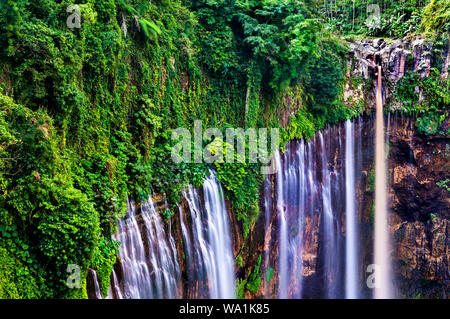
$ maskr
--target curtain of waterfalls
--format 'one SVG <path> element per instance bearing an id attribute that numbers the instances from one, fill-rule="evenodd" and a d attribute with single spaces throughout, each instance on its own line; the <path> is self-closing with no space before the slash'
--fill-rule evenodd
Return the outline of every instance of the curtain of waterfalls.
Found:
<path id="1" fill-rule="evenodd" d="M 312 154 L 306 152 L 306 147 L 313 147 L 311 143 L 305 146 L 304 141 L 292 142 L 286 153 L 282 156 L 278 153 L 275 154 L 275 164 L 277 168 L 275 179 L 275 188 L 276 212 L 278 217 L 279 229 L 278 251 L 279 251 L 278 261 L 279 273 L 278 298 L 301 298 L 303 283 L 302 279 L 303 267 L 302 253 L 303 249 L 303 231 L 306 214 L 316 207 L 315 201 L 311 201 L 311 196 L 315 196 L 316 192 L 316 185 L 313 181 L 315 175 Z M 265 191 L 265 210 L 269 209 L 270 214 L 272 200 L 270 191 Z M 270 215 L 266 210 L 266 237 L 269 232 L 269 223 Z M 270 256 L 266 255 L 266 265 L 270 264 L 269 257 Z M 266 241 L 265 246 L 269 251 L 271 245 Z M 270 177 L 266 180 L 265 185 L 272 185 L 269 183 Z M 266 288 L 266 295 L 271 294 Z M 273 262 L 270 266 L 274 266 Z"/>
<path id="2" fill-rule="evenodd" d="M 212 172 L 211 176 L 204 180 L 203 189 L 203 202 L 199 200 L 201 197 L 195 188 L 190 187 L 183 195 L 188 204 L 192 227 L 191 231 L 188 230 L 182 212 L 180 212 L 181 225 L 186 255 L 186 260 L 188 271 L 189 290 L 192 297 L 222 298 L 235 298 L 235 290 L 234 263 L 229 217 L 225 204 L 222 188 Z"/>
<path id="3" fill-rule="evenodd" d="M 372 251 L 363 251 L 359 242 L 371 234 L 372 226 L 370 220 L 360 221 L 361 212 L 370 210 L 371 191 L 367 188 L 372 177 L 371 167 L 374 161 L 374 136 L 372 117 L 359 119 L 323 129 L 308 141 L 301 140 L 289 142 L 284 153 L 276 153 L 274 157 L 277 170 L 274 175 L 268 175 L 264 183 L 264 199 L 262 203 L 265 232 L 262 270 L 264 274 L 263 291 L 266 297 L 291 298 L 365 298 L 372 296 L 372 290 L 365 285 L 367 261 Z M 111 278 L 110 298 L 235 298 L 235 283 L 230 218 L 226 208 L 222 188 L 212 171 L 210 176 L 204 180 L 202 188 L 189 187 L 182 194 L 184 199 L 178 206 L 175 233 L 183 240 L 178 246 L 171 233 L 171 224 L 164 224 L 152 201 L 142 202 L 139 209 L 130 201 L 126 218 L 119 221 L 116 239 L 122 243 L 120 251 L 121 268 L 114 271 Z M 375 250 L 376 263 L 380 262 L 380 238 L 387 238 L 387 221 L 384 213 L 381 233 L 379 220 L 383 215 L 379 213 L 379 165 L 377 165 L 376 183 Z M 375 289 L 375 298 L 390 296 L 390 290 Z M 383 257 L 385 262 L 389 255 L 387 241 L 383 241 Z M 378 134 L 380 128 L 377 117 L 377 143 L 380 135 L 384 149 L 384 134 Z M 183 261 L 183 274 L 177 260 Z M 382 278 L 381 284 L 388 279 Z"/>
<path id="4" fill-rule="evenodd" d="M 122 291 L 115 286 L 116 297 L 133 298 L 174 298 L 178 297 L 178 287 L 180 279 L 180 272 L 177 258 L 177 254 L 171 234 L 166 234 L 163 223 L 159 215 L 156 211 L 152 201 L 150 200 L 141 203 L 139 218 L 139 224 L 134 203 L 129 202 L 127 217 L 119 221 L 116 239 L 121 242 L 121 246 L 119 254 L 123 273 L 123 278 L 121 283 Z"/>
<path id="5" fill-rule="evenodd" d="M 364 276 L 361 249 L 358 243 L 360 239 L 359 216 L 364 204 L 362 197 L 361 180 L 369 178 L 368 173 L 361 170 L 373 161 L 373 150 L 372 119 L 359 118 L 354 121 L 348 121 L 343 125 L 329 127 L 319 132 L 309 141 L 293 141 L 288 144 L 283 154 L 277 153 L 274 158 L 277 169 L 275 176 L 267 176 L 264 186 L 265 233 L 265 267 L 275 269 L 278 275 L 275 286 L 265 278 L 265 297 L 294 298 L 313 297 L 332 298 L 361 298 L 361 291 L 365 289 L 365 297 L 369 294 L 362 281 Z M 313 270 L 316 274 L 314 278 L 310 277 L 309 282 L 305 281 Z"/>

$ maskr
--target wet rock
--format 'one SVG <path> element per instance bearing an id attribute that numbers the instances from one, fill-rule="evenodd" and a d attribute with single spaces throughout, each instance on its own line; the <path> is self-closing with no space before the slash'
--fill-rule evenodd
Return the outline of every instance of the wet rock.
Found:
<path id="1" fill-rule="evenodd" d="M 344 88 L 344 103 L 349 106 L 354 106 L 363 101 L 364 108 L 369 110 L 375 107 L 374 98 L 376 85 L 375 80 L 377 72 L 375 68 L 377 64 L 382 67 L 383 85 L 382 91 L 383 99 L 386 108 L 392 111 L 403 109 L 403 102 L 395 98 L 395 94 L 398 81 L 404 77 L 406 73 L 410 71 L 418 73 L 420 77 L 426 77 L 430 75 L 432 66 L 441 70 L 443 78 L 447 78 L 450 64 L 450 59 L 449 48 L 440 48 L 436 51 L 434 43 L 421 37 L 415 37 L 391 42 L 387 42 L 383 39 L 367 40 L 356 40 L 349 44 L 347 79 Z M 356 77 L 364 81 L 364 85 L 360 87 L 352 85 Z M 420 89 L 417 93 L 419 97 L 419 101 L 423 99 L 423 93 Z M 367 82 L 369 79 L 373 83 Z"/>
<path id="2" fill-rule="evenodd" d="M 446 189 L 439 187 L 436 183 L 449 177 L 450 159 L 446 152 L 450 143 L 448 138 L 425 137 L 418 135 L 414 129 L 414 119 L 402 118 L 393 122 L 393 129 L 390 133 L 389 146 L 389 165 L 390 169 L 389 198 L 391 209 L 391 229 L 393 237 L 393 264 L 396 276 L 396 281 L 401 297 L 449 298 L 450 284 L 448 238 L 448 222 L 450 218 L 450 198 Z"/>

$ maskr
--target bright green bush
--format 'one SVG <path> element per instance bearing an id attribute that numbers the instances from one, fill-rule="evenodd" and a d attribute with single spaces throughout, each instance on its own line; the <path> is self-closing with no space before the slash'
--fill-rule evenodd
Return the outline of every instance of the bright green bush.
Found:
<path id="1" fill-rule="evenodd" d="M 427 32 L 439 33 L 444 32 L 450 32 L 450 0 L 432 0 L 425 8 L 421 24 L 421 27 Z"/>
<path id="2" fill-rule="evenodd" d="M 402 101 L 404 113 L 417 116 L 416 127 L 419 133 L 427 135 L 439 133 L 444 135 L 448 132 L 440 132 L 440 126 L 446 117 L 446 113 L 449 108 L 450 102 L 450 85 L 448 80 L 442 78 L 439 70 L 432 68 L 431 73 L 428 77 L 421 78 L 418 74 L 410 72 L 405 75 L 399 82 L 396 89 L 397 100 Z M 423 93 L 423 97 L 419 102 L 419 95 L 416 90 L 421 90 Z"/>
<path id="3" fill-rule="evenodd" d="M 247 281 L 246 287 L 251 293 L 255 294 L 258 292 L 262 279 L 259 273 L 261 264 L 262 257 L 261 254 L 258 258 L 257 263 L 254 269 L 250 275 Z"/>
<path id="4" fill-rule="evenodd" d="M 31 273 L 30 269 L 17 260 L 4 248 L 0 246 L 0 299 L 12 299 L 33 298 L 37 298 L 39 295 L 38 287 L 34 279 L 30 274 Z"/>

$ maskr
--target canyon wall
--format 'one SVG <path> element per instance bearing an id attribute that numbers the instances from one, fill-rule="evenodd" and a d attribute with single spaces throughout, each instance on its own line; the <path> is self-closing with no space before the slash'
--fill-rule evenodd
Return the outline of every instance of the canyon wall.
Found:
<path id="1" fill-rule="evenodd" d="M 406 298 L 449 298 L 450 284 L 448 238 L 448 222 L 450 218 L 449 184 L 450 156 L 449 135 L 420 135 L 415 128 L 415 118 L 396 113 L 403 105 L 394 97 L 397 82 L 409 71 L 417 72 L 421 77 L 429 76 L 431 68 L 439 68 L 442 77 L 447 78 L 450 60 L 448 47 L 434 51 L 434 43 L 417 38 L 396 41 L 388 43 L 381 39 L 366 41 L 353 41 L 349 43 L 347 79 L 345 83 L 344 98 L 346 104 L 364 108 L 366 114 L 355 121 L 355 140 L 359 142 L 356 158 L 357 171 L 355 192 L 358 204 L 360 275 L 359 295 L 363 298 L 372 298 L 372 290 L 365 285 L 368 277 L 367 267 L 373 263 L 374 181 L 374 128 L 371 111 L 375 108 L 374 71 L 371 61 L 381 64 L 383 77 L 383 99 L 390 114 L 386 116 L 389 181 L 388 188 L 389 222 L 392 246 L 391 259 L 397 297 Z M 276 204 L 277 196 L 276 175 L 268 176 L 260 189 L 259 217 L 244 239 L 242 222 L 237 220 L 230 201 L 225 201 L 229 215 L 235 261 L 235 275 L 245 298 L 278 298 L 281 274 L 279 270 L 279 217 Z M 304 216 L 304 230 L 302 234 L 301 298 L 327 298 L 327 285 L 323 279 L 330 276 L 325 265 L 323 211 L 319 207 Z M 208 297 L 189 286 L 186 261 L 183 245 L 183 231 L 180 217 L 190 227 L 189 206 L 183 198 L 179 206 L 180 213 L 176 212 L 165 230 L 171 233 L 175 241 L 181 274 L 180 296 L 187 298 L 203 298 Z M 325 130 L 323 134 L 329 141 L 327 167 L 338 177 L 342 174 L 345 157 L 342 132 L 343 123 Z M 339 227 L 336 248 L 342 250 L 345 239 L 345 217 L 342 196 L 337 196 L 339 190 L 333 190 L 333 204 L 339 213 L 335 216 Z M 336 287 L 340 292 L 335 297 L 341 298 L 344 283 L 343 260 L 336 260 L 340 275 Z M 157 209 L 162 215 L 168 208 L 163 196 L 156 195 L 153 200 Z M 300 142 L 294 141 L 289 143 L 284 157 L 288 158 L 297 152 Z M 319 175 L 323 165 L 318 157 L 313 159 Z M 440 126 L 441 131 L 448 132 L 449 124 L 448 118 Z M 120 262 L 115 267 L 119 283 L 121 279 Z M 259 284 L 250 286 L 242 281 L 250 279 Z M 317 185 L 319 195 L 323 185 Z M 289 292 L 288 297 L 295 297 L 294 292 Z M 288 210 L 295 203 L 287 203 Z M 418 88 L 417 95 L 422 94 Z"/>

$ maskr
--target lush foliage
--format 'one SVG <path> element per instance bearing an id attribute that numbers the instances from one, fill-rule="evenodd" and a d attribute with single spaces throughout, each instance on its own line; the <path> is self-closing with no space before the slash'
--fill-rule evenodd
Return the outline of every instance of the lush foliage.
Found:
<path id="1" fill-rule="evenodd" d="M 450 22 L 450 0 L 334 0 L 324 0 L 321 12 L 325 18 L 327 27 L 331 30 L 345 34 L 366 35 L 380 37 L 400 38 L 410 34 L 427 32 L 430 33 L 438 33 L 449 32 Z"/>
<path id="2" fill-rule="evenodd" d="M 450 85 L 448 80 L 442 78 L 439 70 L 432 68 L 430 76 L 422 78 L 416 73 L 408 72 L 401 80 L 397 87 L 397 98 L 403 102 L 403 112 L 417 116 L 416 125 L 418 132 L 427 135 L 434 134 L 449 135 L 450 132 L 444 132 L 441 128 L 444 121 L 448 115 L 448 111 L 450 104 Z M 417 93 L 422 91 L 422 97 Z"/>

